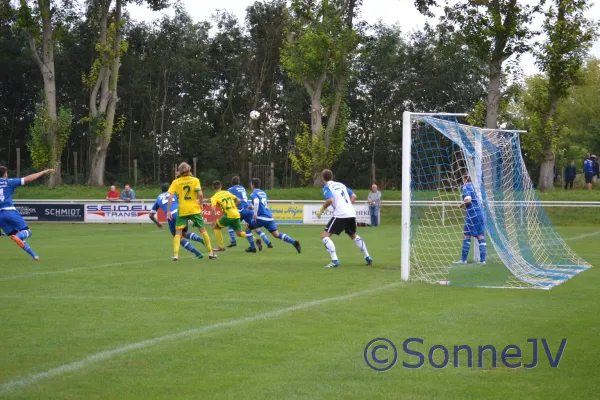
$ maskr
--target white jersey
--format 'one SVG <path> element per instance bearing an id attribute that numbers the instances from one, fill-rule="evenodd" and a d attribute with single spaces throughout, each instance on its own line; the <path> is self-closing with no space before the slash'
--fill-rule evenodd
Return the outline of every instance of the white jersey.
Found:
<path id="1" fill-rule="evenodd" d="M 356 218 L 356 212 L 351 200 L 353 192 L 342 183 L 333 181 L 328 181 L 323 188 L 323 193 L 326 200 L 331 198 L 333 201 L 332 206 L 334 210 L 333 213 L 333 217 L 340 218 Z"/>

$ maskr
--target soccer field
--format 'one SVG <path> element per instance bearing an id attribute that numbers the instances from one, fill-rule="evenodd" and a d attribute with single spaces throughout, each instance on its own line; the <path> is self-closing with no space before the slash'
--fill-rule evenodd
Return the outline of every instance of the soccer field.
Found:
<path id="1" fill-rule="evenodd" d="M 342 266 L 338 269 L 324 269 L 329 257 L 319 238 L 321 227 L 279 227 L 303 244 L 300 256 L 290 245 L 274 239 L 275 248 L 255 254 L 245 254 L 246 240 L 238 240 L 238 247 L 219 254 L 218 260 L 195 260 L 182 248 L 180 262 L 171 262 L 172 242 L 167 229 L 159 230 L 150 225 L 67 225 L 35 224 L 30 243 L 42 259 L 36 264 L 6 237 L 0 238 L 3 259 L 0 271 L 0 398 L 29 399 L 480 399 L 588 399 L 600 397 L 600 318 L 599 227 L 559 227 L 559 232 L 579 255 L 596 267 L 549 291 L 469 288 L 400 282 L 400 226 L 358 229 L 374 259 L 374 267 L 365 267 L 361 253 L 347 237 L 334 238 Z M 551 368 L 543 346 L 539 344 L 539 365 L 534 368 L 510 369 L 501 363 L 502 348 L 513 343 L 523 349 L 522 363 L 532 363 L 531 339 L 546 339 L 554 355 L 564 337 L 568 340 L 558 368 Z M 369 369 L 364 358 L 365 345 L 379 336 L 393 341 L 400 352 L 395 366 L 384 373 Z M 495 346 L 499 351 L 496 369 L 487 356 L 479 369 L 475 353 L 472 369 L 463 362 L 454 369 L 452 345 Z M 425 354 L 425 366 L 417 369 L 404 368 L 403 361 L 415 365 L 419 358 L 402 353 L 402 342 L 409 338 L 422 338 L 425 344 L 410 345 Z M 439 343 L 450 349 L 450 365 L 435 369 L 427 359 L 428 348 Z M 437 351 L 433 360 L 440 363 L 444 353 Z M 194 243 L 205 255 L 204 246 Z"/>

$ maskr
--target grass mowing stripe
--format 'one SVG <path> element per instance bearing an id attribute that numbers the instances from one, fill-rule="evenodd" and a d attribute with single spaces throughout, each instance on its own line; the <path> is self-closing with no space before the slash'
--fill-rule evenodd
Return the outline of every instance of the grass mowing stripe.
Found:
<path id="1" fill-rule="evenodd" d="M 4 394 L 20 387 L 25 387 L 35 383 L 43 379 L 61 375 L 65 373 L 85 368 L 90 364 L 100 361 L 108 359 L 114 356 L 136 350 L 145 348 L 169 341 L 191 337 L 213 330 L 231 327 L 242 324 L 254 322 L 277 317 L 296 311 L 302 310 L 322 305 L 327 303 L 351 299 L 363 295 L 382 291 L 400 285 L 400 282 L 395 282 L 390 284 L 353 293 L 345 295 L 321 299 L 299 304 L 292 306 L 269 312 L 239 319 L 195 328 L 134 343 L 111 350 L 100 352 L 89 356 L 83 359 L 51 369 L 41 373 L 34 374 L 24 379 L 11 381 L 0 385 L 0 394 Z"/>
<path id="2" fill-rule="evenodd" d="M 0 298 L 5 299 L 16 299 L 20 300 L 45 299 L 68 300 L 98 300 L 121 301 L 163 301 L 186 302 L 228 302 L 251 303 L 292 303 L 292 301 L 283 299 L 254 299 L 232 298 L 182 298 L 165 296 L 161 297 L 138 297 L 116 296 L 89 296 L 73 295 L 51 296 L 44 296 L 10 295 L 0 295 Z"/>
<path id="3" fill-rule="evenodd" d="M 19 279 L 23 278 L 34 277 L 57 274 L 68 273 L 83 270 L 105 268 L 109 267 L 135 264 L 153 262 L 160 261 L 164 261 L 167 259 L 163 257 L 164 258 L 157 258 L 151 259 L 122 262 L 112 263 L 93 266 L 72 268 L 71 269 L 52 271 L 45 271 L 35 272 L 27 274 L 17 275 L 0 278 L 0 281 L 7 281 Z"/>

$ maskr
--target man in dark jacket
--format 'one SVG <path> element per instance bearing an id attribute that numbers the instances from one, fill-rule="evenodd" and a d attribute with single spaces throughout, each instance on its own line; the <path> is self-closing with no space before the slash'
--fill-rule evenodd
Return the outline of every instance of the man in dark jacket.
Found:
<path id="1" fill-rule="evenodd" d="M 593 174 L 594 174 L 593 181 L 595 183 L 597 179 L 600 179 L 600 165 L 596 156 L 597 155 L 593 155 L 591 156 L 592 160 Z"/>
<path id="2" fill-rule="evenodd" d="M 566 168 L 565 173 L 565 182 L 564 189 L 566 190 L 568 186 L 572 189 L 573 189 L 573 184 L 577 174 L 577 170 L 575 166 L 575 162 L 576 161 L 572 160 L 569 166 Z"/>

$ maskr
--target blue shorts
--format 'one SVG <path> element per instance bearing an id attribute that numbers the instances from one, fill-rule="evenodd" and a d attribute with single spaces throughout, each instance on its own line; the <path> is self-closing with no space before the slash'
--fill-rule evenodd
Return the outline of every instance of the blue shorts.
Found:
<path id="1" fill-rule="evenodd" d="M 264 227 L 265 228 L 270 232 L 273 232 L 278 230 L 276 225 L 274 221 L 267 221 L 259 219 L 256 220 L 250 220 L 252 221 L 248 224 L 251 228 L 252 229 L 256 229 Z"/>
<path id="2" fill-rule="evenodd" d="M 241 217 L 242 220 L 249 225 L 252 223 L 253 219 L 253 210 L 247 209 L 241 209 L 243 210 L 239 210 Z"/>
<path id="3" fill-rule="evenodd" d="M 21 231 L 29 229 L 27 224 L 20 214 L 15 210 L 4 210 L 0 212 L 0 228 L 5 234 L 9 236 Z"/>
<path id="4" fill-rule="evenodd" d="M 469 236 L 475 237 L 479 236 L 483 236 L 485 231 L 485 226 L 483 216 L 481 213 L 470 214 L 468 213 L 465 219 L 465 222 L 463 230 L 464 235 Z"/>
<path id="5" fill-rule="evenodd" d="M 176 232 L 176 226 L 177 218 L 175 214 L 171 220 L 168 220 L 168 225 L 172 236 L 175 236 Z M 188 226 L 186 222 L 186 225 L 182 232 L 186 233 L 188 230 Z"/>

